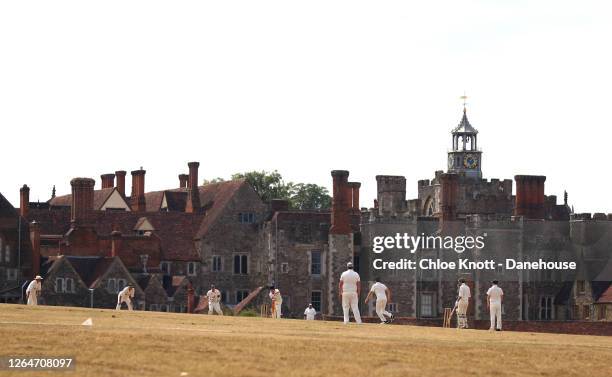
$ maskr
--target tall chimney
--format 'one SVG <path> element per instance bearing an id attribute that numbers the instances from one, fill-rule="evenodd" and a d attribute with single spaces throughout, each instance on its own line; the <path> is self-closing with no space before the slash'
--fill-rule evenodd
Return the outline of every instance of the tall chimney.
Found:
<path id="1" fill-rule="evenodd" d="M 75 178 L 71 180 L 72 194 L 71 217 L 73 223 L 76 224 L 82 223 L 86 219 L 89 212 L 93 210 L 93 201 L 95 180 L 90 178 Z"/>
<path id="2" fill-rule="evenodd" d="M 115 174 L 111 173 L 107 174 L 105 174 L 101 175 L 101 188 L 104 189 L 109 188 L 113 188 L 114 186 L 114 182 Z"/>
<path id="3" fill-rule="evenodd" d="M 189 171 L 188 194 L 185 212 L 192 213 L 198 212 L 201 207 L 199 195 L 198 184 L 198 174 L 199 162 L 188 162 Z"/>
<path id="4" fill-rule="evenodd" d="M 359 192 L 361 184 L 360 182 L 351 182 L 350 185 L 351 185 L 352 193 L 352 206 L 353 212 L 358 213 L 360 212 L 359 196 Z"/>
<path id="5" fill-rule="evenodd" d="M 545 201 L 544 189 L 546 177 L 544 176 L 522 175 L 515 175 L 516 187 L 515 205 L 514 216 L 523 216 L 528 219 L 544 219 L 545 215 L 544 201 Z"/>
<path id="6" fill-rule="evenodd" d="M 115 174 L 117 179 L 117 183 L 116 185 L 117 189 L 121 195 L 125 196 L 125 183 L 126 171 L 120 170 L 122 171 L 116 171 Z"/>
<path id="7" fill-rule="evenodd" d="M 441 203 L 442 221 L 452 221 L 456 219 L 456 206 L 457 202 L 458 180 L 458 175 L 453 173 L 444 173 L 440 175 L 441 187 Z"/>
<path id="8" fill-rule="evenodd" d="M 32 221 L 29 226 L 30 232 L 30 238 L 32 246 L 32 278 L 40 274 L 41 255 L 40 252 L 40 226 L 36 221 Z"/>
<path id="9" fill-rule="evenodd" d="M 332 224 L 330 230 L 330 234 L 351 234 L 351 229 L 349 219 L 349 203 L 347 197 L 347 189 L 349 172 L 344 170 L 335 170 L 331 172 L 333 180 L 332 216 Z"/>
<path id="10" fill-rule="evenodd" d="M 145 192 L 145 177 L 146 171 L 141 169 L 140 170 L 131 171 L 132 179 L 131 207 L 133 211 L 138 211 L 142 212 L 146 211 L 146 203 L 144 194 Z"/>
<path id="11" fill-rule="evenodd" d="M 28 216 L 29 204 L 29 197 L 30 189 L 25 183 L 20 189 L 20 215 L 24 217 Z"/>
<path id="12" fill-rule="evenodd" d="M 122 233 L 119 231 L 115 230 L 111 232 L 111 257 L 118 257 L 121 249 Z"/>
<path id="13" fill-rule="evenodd" d="M 188 174 L 179 174 L 179 176 L 180 188 L 188 188 L 189 176 Z"/>

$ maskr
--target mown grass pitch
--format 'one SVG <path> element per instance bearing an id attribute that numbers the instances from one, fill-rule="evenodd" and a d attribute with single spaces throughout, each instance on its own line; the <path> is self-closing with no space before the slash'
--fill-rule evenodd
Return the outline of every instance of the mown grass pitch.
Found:
<path id="1" fill-rule="evenodd" d="M 438 376 L 612 376 L 612 337 L 605 337 L 465 330 L 389 325 L 366 324 L 359 326 L 332 322 L 233 317 L 147 312 L 136 312 L 60 307 L 32 307 L 0 304 L 0 356 L 76 356 L 76 372 L 14 372 L 15 376 L 233 376 L 315 376 L 319 377 Z M 79 325 L 88 317 L 94 320 L 91 328 Z M 0 376 L 11 375 L 6 371 L 0 371 Z"/>

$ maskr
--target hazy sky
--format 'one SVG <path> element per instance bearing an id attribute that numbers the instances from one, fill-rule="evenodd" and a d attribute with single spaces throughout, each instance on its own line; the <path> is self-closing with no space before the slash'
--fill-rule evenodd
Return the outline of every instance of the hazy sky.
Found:
<path id="1" fill-rule="evenodd" d="M 362 182 L 362 206 L 371 206 L 376 193 L 375 174 L 406 175 L 408 182 L 408 198 L 416 197 L 417 179 L 431 178 L 436 170 L 445 169 L 451 129 L 459 122 L 462 108 L 459 96 L 467 90 L 469 121 L 480 131 L 479 145 L 483 150 L 483 171 L 486 178 L 511 178 L 516 174 L 546 174 L 546 192 L 562 198 L 564 188 L 577 212 L 612 212 L 610 161 L 612 126 L 612 5 L 605 1 L 286 1 L 121 1 L 94 2 L 78 1 L 9 1 L 0 2 L 0 192 L 18 206 L 18 188 L 26 182 L 31 188 L 31 200 L 48 200 L 53 183 L 60 194 L 68 193 L 72 176 L 94 177 L 98 188 L 101 173 L 145 167 L 147 191 L 178 186 L 177 174 L 187 172 L 187 161 L 200 160 L 200 178 L 227 177 L 237 171 L 278 169 L 287 180 L 331 185 L 330 169 L 350 169 L 350 179 Z"/>

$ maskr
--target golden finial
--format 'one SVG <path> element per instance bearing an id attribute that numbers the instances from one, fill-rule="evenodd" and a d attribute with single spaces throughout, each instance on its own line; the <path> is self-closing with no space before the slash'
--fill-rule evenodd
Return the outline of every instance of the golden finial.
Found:
<path id="1" fill-rule="evenodd" d="M 459 98 L 463 101 L 464 113 L 466 112 L 466 108 L 468 96 L 466 94 L 464 90 L 464 94 Z"/>

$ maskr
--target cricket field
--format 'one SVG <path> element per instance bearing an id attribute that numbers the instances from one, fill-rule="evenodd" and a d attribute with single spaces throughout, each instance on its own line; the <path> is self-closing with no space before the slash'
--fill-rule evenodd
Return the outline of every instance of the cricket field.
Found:
<path id="1" fill-rule="evenodd" d="M 45 371 L 0 371 L 0 375 L 29 376 L 227 376 L 314 376 L 318 377 L 439 376 L 612 376 L 612 337 L 583 336 L 510 332 L 494 332 L 376 324 L 350 325 L 334 322 L 198 315 L 59 307 L 34 307 L 0 304 L 0 356 L 71 356 L 76 358 L 76 370 L 71 372 Z M 88 318 L 92 318 L 93 326 L 80 325 Z"/>

